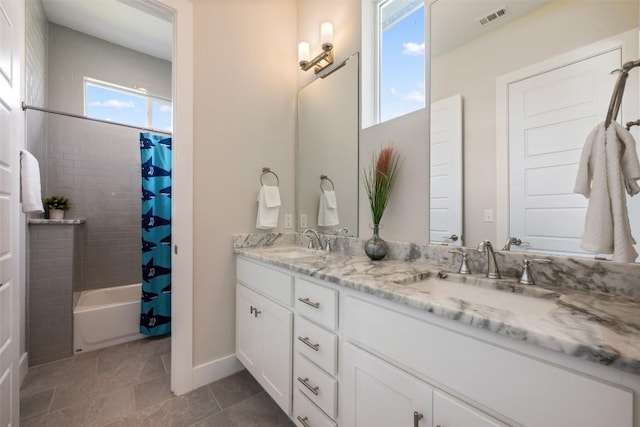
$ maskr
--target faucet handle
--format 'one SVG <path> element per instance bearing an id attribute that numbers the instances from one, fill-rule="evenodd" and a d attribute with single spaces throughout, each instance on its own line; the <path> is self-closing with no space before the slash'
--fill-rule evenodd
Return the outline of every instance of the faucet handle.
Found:
<path id="1" fill-rule="evenodd" d="M 472 273 L 468 265 L 468 257 L 467 253 L 461 250 L 449 250 L 448 252 L 450 253 L 457 254 L 461 255 L 461 263 L 458 272 L 460 274 L 470 274 Z"/>
<path id="2" fill-rule="evenodd" d="M 535 284 L 530 268 L 530 263 L 542 263 L 547 264 L 553 262 L 549 259 L 532 259 L 527 258 L 523 259 L 522 270 L 518 283 L 522 284 L 531 285 L 535 285 Z"/>

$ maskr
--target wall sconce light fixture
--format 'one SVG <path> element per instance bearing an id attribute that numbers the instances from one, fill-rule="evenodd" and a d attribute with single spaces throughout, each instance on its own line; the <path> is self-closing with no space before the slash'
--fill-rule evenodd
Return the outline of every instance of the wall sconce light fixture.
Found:
<path id="1" fill-rule="evenodd" d="M 321 24 L 320 28 L 322 48 L 322 52 L 312 59 L 309 59 L 310 53 L 309 43 L 303 41 L 298 43 L 298 59 L 300 67 L 303 71 L 307 71 L 313 67 L 316 74 L 318 73 L 333 63 L 334 58 L 333 47 L 333 25 L 329 22 L 325 22 Z"/>

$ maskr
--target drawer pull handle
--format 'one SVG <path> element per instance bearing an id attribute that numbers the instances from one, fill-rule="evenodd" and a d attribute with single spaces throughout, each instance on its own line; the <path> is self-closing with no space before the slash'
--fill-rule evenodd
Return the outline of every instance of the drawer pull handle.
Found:
<path id="1" fill-rule="evenodd" d="M 315 309 L 319 308 L 320 304 L 319 302 L 313 302 L 308 298 L 298 298 L 299 301 L 312 307 L 317 308 Z"/>
<path id="2" fill-rule="evenodd" d="M 306 345 L 311 348 L 315 351 L 319 351 L 320 344 L 314 344 L 310 342 L 308 337 L 304 337 L 298 336 L 298 338 L 297 339 Z"/>
<path id="3" fill-rule="evenodd" d="M 297 420 L 305 427 L 310 427 L 310 425 L 306 422 L 308 421 L 308 417 L 305 416 L 304 418 L 297 416 Z"/>
<path id="4" fill-rule="evenodd" d="M 298 377 L 297 380 L 301 383 L 316 396 L 319 395 L 319 386 L 315 386 L 315 387 L 309 384 L 309 378 L 304 378 Z"/>
<path id="5" fill-rule="evenodd" d="M 255 310 L 257 310 L 256 308 L 251 305 L 250 308 L 250 314 L 253 314 Z"/>
<path id="6" fill-rule="evenodd" d="M 414 417 L 414 427 L 418 427 L 419 426 L 419 422 L 423 417 L 424 419 L 424 415 L 416 411 L 415 410 L 413 415 Z"/>

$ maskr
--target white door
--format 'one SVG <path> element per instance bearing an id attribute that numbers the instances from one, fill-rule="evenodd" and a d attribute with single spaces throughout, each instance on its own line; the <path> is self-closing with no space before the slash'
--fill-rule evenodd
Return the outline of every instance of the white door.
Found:
<path id="1" fill-rule="evenodd" d="M 579 248 L 584 226 L 584 220 L 588 201 L 582 196 L 573 193 L 580 155 L 587 136 L 596 124 L 604 120 L 616 77 L 611 71 L 621 66 L 621 49 L 616 49 L 544 72 L 511 84 L 508 88 L 509 109 L 508 114 L 509 161 L 510 188 L 509 195 L 509 234 L 529 243 L 511 249 L 516 250 L 546 251 L 575 254 L 587 254 Z"/>
<path id="2" fill-rule="evenodd" d="M 448 396 L 438 391 L 434 391 L 433 403 L 434 413 L 434 425 L 442 427 L 504 427 L 505 425 L 495 420 L 473 408 Z"/>
<path id="3" fill-rule="evenodd" d="M 436 244 L 447 243 L 453 245 L 462 245 L 463 221 L 462 185 L 462 98 L 459 94 L 448 98 L 431 103 L 430 170 L 430 242 Z M 450 239 L 452 235 L 458 236 L 457 240 Z"/>
<path id="4" fill-rule="evenodd" d="M 348 426 L 363 427 L 414 426 L 423 427 L 431 427 L 433 418 L 432 403 L 432 389 L 426 384 L 364 351 L 345 343 L 343 379 L 345 397 L 341 400 L 343 413 L 343 424 Z"/>
<path id="5" fill-rule="evenodd" d="M 21 92 L 20 88 L 21 44 L 21 27 L 24 16 L 24 5 L 22 0 L 0 0 L 0 427 L 17 426 L 19 418 L 19 321 L 20 316 L 19 275 L 16 259 L 19 255 L 19 218 L 18 207 L 19 147 L 23 144 L 20 139 L 22 123 L 22 113 L 19 108 Z"/>

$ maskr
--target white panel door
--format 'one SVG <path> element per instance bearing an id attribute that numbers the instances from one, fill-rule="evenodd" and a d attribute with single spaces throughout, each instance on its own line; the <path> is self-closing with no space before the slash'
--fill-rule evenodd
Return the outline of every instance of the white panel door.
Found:
<path id="1" fill-rule="evenodd" d="M 436 244 L 447 243 L 453 245 L 461 245 L 463 229 L 462 174 L 462 98 L 459 94 L 448 98 L 431 103 L 430 168 L 430 242 Z M 453 234 L 459 238 L 454 241 L 449 239 Z"/>
<path id="2" fill-rule="evenodd" d="M 15 0 L 0 0 L 0 427 L 17 426 L 19 417 L 19 330 L 20 302 L 18 289 L 19 279 L 16 260 L 18 245 L 18 201 L 17 196 L 19 169 L 20 128 L 22 121 L 19 106 L 20 93 L 19 82 L 21 37 L 19 24 L 24 17 L 24 2 Z"/>
<path id="3" fill-rule="evenodd" d="M 511 84 L 508 88 L 509 110 L 508 114 L 509 160 L 510 189 L 509 194 L 509 225 L 510 235 L 527 242 L 520 247 L 512 246 L 513 250 L 553 252 L 576 254 L 587 254 L 579 248 L 584 226 L 584 221 L 588 200 L 573 192 L 580 154 L 587 136 L 596 124 L 604 120 L 616 77 L 610 73 L 621 65 L 621 50 L 616 49 L 557 68 Z"/>
<path id="4" fill-rule="evenodd" d="M 370 354 L 349 344 L 344 345 L 344 366 L 343 370 L 344 396 L 341 400 L 341 409 L 343 413 L 343 424 L 352 427 L 375 427 L 408 426 L 431 427 L 433 419 L 432 400 L 432 389 L 426 384 Z"/>

